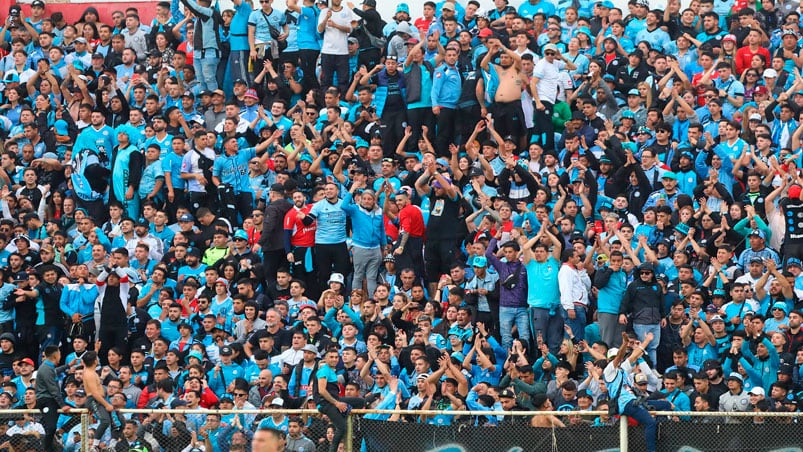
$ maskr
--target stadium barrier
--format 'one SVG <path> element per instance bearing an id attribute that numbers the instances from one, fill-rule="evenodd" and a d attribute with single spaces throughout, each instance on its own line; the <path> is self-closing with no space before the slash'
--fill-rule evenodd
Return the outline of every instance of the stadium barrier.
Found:
<path id="1" fill-rule="evenodd" d="M 646 449 L 642 427 L 630 425 L 624 417 L 604 427 L 591 423 L 607 413 L 598 411 L 567 412 L 519 411 L 512 412 L 389 410 L 354 410 L 348 415 L 348 428 L 342 450 L 374 452 L 470 452 L 491 451 L 510 452 L 544 450 L 556 452 L 582 452 L 642 451 Z M 652 412 L 659 421 L 657 448 L 662 452 L 730 451 L 763 452 L 803 452 L 803 413 L 705 412 Z M 262 418 L 279 412 L 289 417 L 300 416 L 310 426 L 306 436 L 312 440 L 317 450 L 327 440 L 325 424 L 316 410 L 239 410 L 125 409 L 118 412 L 122 418 L 138 420 L 138 450 L 160 452 L 203 450 L 206 444 L 188 429 L 187 425 L 203 425 L 204 416 L 215 412 L 229 421 L 230 426 L 216 432 L 228 435 L 226 443 L 231 451 L 244 450 L 250 442 L 250 436 L 238 432 L 253 429 Z M 0 443 L 0 449 L 19 451 L 44 451 L 40 435 L 31 433 L 7 437 L 8 429 L 16 423 L 23 424 L 41 415 L 37 410 L 0 410 L 0 419 L 5 419 L 0 434 L 9 444 Z M 63 450 L 71 452 L 91 452 L 91 442 L 79 439 L 93 437 L 96 420 L 85 410 L 71 410 L 65 431 L 78 430 L 75 440 L 64 443 Z M 557 416 L 566 427 L 531 427 L 527 420 L 532 416 Z M 432 425 L 415 422 L 416 417 L 422 415 L 442 416 L 445 412 L 454 417 L 450 425 Z M 477 420 L 488 416 L 499 417 L 496 425 L 478 426 Z M 113 442 L 101 445 L 98 450 L 129 451 Z M 390 414 L 399 422 L 376 419 Z"/>

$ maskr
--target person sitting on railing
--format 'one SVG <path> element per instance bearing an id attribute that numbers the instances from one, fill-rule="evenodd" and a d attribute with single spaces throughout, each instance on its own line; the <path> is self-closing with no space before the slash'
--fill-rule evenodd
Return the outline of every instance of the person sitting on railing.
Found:
<path id="1" fill-rule="evenodd" d="M 537 415 L 532 418 L 530 425 L 533 427 L 547 427 L 551 428 L 558 427 L 566 427 L 556 416 L 549 414 L 545 414 L 543 415 Z M 532 402 L 537 411 L 551 411 L 554 409 L 552 404 L 545 394 L 538 394 L 532 398 Z"/>

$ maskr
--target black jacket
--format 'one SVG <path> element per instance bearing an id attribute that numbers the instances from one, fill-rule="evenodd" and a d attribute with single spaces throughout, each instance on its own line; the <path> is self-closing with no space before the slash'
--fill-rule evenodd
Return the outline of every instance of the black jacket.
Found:
<path id="1" fill-rule="evenodd" d="M 284 229 L 283 225 L 285 214 L 293 207 L 290 202 L 283 198 L 271 203 L 266 207 L 264 216 L 263 229 L 259 242 L 263 249 L 269 251 L 284 250 Z"/>

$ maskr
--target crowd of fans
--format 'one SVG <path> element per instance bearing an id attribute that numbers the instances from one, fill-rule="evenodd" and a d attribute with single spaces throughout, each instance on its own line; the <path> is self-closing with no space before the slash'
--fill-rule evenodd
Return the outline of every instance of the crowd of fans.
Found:
<path id="1" fill-rule="evenodd" d="M 74 25 L 38 1 L 11 7 L 0 34 L 0 129 L 2 133 L 0 221 L 0 409 L 47 407 L 42 416 L 26 414 L 0 426 L 0 448 L 75 450 L 87 440 L 98 450 L 338 450 L 351 407 L 436 410 L 438 415 L 370 415 L 390 421 L 480 425 L 521 423 L 543 428 L 577 424 L 612 425 L 622 413 L 647 425 L 648 449 L 655 450 L 655 422 L 642 407 L 724 412 L 721 418 L 674 417 L 670 421 L 758 422 L 725 414 L 737 411 L 795 411 L 801 398 L 803 263 L 801 15 L 796 1 L 692 0 L 686 10 L 675 0 L 652 10 L 647 0 L 630 0 L 626 12 L 604 1 L 497 0 L 485 11 L 476 0 L 425 2 L 419 11 L 399 2 L 392 18 L 381 18 L 374 0 L 355 5 L 338 0 L 234 1 L 231 11 L 205 0 L 159 2 L 150 21 L 132 7 L 103 18 L 90 6 Z M 314 408 L 321 414 L 299 418 L 276 414 L 121 414 L 122 407 L 195 409 Z M 452 416 L 458 410 L 610 410 L 611 417 Z M 95 423 L 87 439 L 68 407 L 89 407 Z"/>

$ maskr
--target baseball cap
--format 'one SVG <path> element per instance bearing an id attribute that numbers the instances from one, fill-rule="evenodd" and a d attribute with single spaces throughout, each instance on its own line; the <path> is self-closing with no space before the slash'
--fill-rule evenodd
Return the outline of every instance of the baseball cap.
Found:
<path id="1" fill-rule="evenodd" d="M 45 6 L 45 2 L 41 0 L 35 0 L 31 3 L 31 7 L 39 7 L 44 8 Z"/>
<path id="2" fill-rule="evenodd" d="M 240 78 L 238 78 L 232 83 L 235 84 L 242 84 L 247 86 L 248 84 L 244 79 Z"/>
<path id="3" fill-rule="evenodd" d="M 766 237 L 763 231 L 758 229 L 753 229 L 749 235 L 750 236 L 756 236 L 762 239 L 765 239 Z"/>
<path id="4" fill-rule="evenodd" d="M 634 88 L 632 89 L 630 89 L 627 94 L 629 96 L 639 96 L 641 95 L 638 89 Z"/>
<path id="5" fill-rule="evenodd" d="M 646 375 L 642 373 L 637 373 L 634 378 L 634 382 L 637 384 L 643 383 L 647 383 L 648 381 L 648 379 Z"/>
<path id="6" fill-rule="evenodd" d="M 237 239 L 248 240 L 248 235 L 243 229 L 239 229 L 233 234 L 233 239 Z"/>
<path id="7" fill-rule="evenodd" d="M 480 38 L 487 38 L 493 35 L 493 31 L 489 28 L 484 28 L 479 31 L 478 36 Z"/>
<path id="8" fill-rule="evenodd" d="M 731 372 L 728 376 L 726 380 L 730 381 L 731 380 L 738 381 L 738 382 L 743 384 L 744 382 L 743 377 L 737 372 Z"/>
<path id="9" fill-rule="evenodd" d="M 719 315 L 715 315 L 710 318 L 709 323 L 713 323 L 717 321 L 724 322 L 724 319 Z"/>
<path id="10" fill-rule="evenodd" d="M 406 45 L 415 45 L 419 43 L 420 42 L 418 39 L 414 38 L 410 37 L 412 38 L 407 39 L 405 42 Z"/>
<path id="11" fill-rule="evenodd" d="M 516 398 L 516 396 L 514 392 L 510 389 L 506 388 L 499 393 L 499 398 Z"/>
<path id="12" fill-rule="evenodd" d="M 753 94 L 765 95 L 769 93 L 769 91 L 767 87 L 763 85 L 759 85 L 754 89 Z M 757 113 L 753 113 L 750 117 L 752 119 L 753 115 L 757 115 L 760 121 L 761 116 Z"/>
<path id="13" fill-rule="evenodd" d="M 791 257 L 786 260 L 786 268 L 788 268 L 794 266 L 801 268 L 803 268 L 803 264 L 800 259 L 792 257 Z"/>
<path id="14" fill-rule="evenodd" d="M 192 215 L 188 213 L 183 213 L 178 219 L 179 222 L 192 222 L 194 221 L 194 217 Z"/>
<path id="15" fill-rule="evenodd" d="M 723 43 L 724 41 L 728 41 L 737 42 L 735 35 L 731 34 L 726 34 L 722 39 Z"/>
<path id="16" fill-rule="evenodd" d="M 302 349 L 302 351 L 307 352 L 309 352 L 313 353 L 317 355 L 318 354 L 318 350 L 316 346 L 313 344 L 306 344 Z"/>
<path id="17" fill-rule="evenodd" d="M 661 178 L 664 179 L 677 180 L 677 176 L 674 172 L 668 171 L 662 174 Z"/>
<path id="18" fill-rule="evenodd" d="M 761 121 L 761 115 L 758 113 L 753 113 L 748 117 L 749 121 Z"/>
<path id="19" fill-rule="evenodd" d="M 703 370 L 716 369 L 718 369 L 722 367 L 720 362 L 718 360 L 714 359 L 708 359 L 703 362 Z"/>
<path id="20" fill-rule="evenodd" d="M 778 74 L 774 69 L 770 68 L 767 69 L 766 68 L 762 74 L 763 78 L 777 78 Z"/>
<path id="21" fill-rule="evenodd" d="M 455 11 L 455 4 L 451 2 L 445 2 L 442 7 L 441 9 L 444 10 L 448 10 Z"/>
<path id="22" fill-rule="evenodd" d="M 231 347 L 227 346 L 224 346 L 220 348 L 220 355 L 223 356 L 231 356 L 233 355 L 233 351 Z"/>
<path id="23" fill-rule="evenodd" d="M 274 406 L 283 407 L 284 405 L 284 400 L 280 397 L 276 397 L 270 402 L 269 406 Z"/>
<path id="24" fill-rule="evenodd" d="M 77 43 L 87 44 L 88 43 L 86 39 L 82 37 L 79 37 L 75 39 L 74 42 Z"/>
<path id="25" fill-rule="evenodd" d="M 759 395 L 763 396 L 766 394 L 764 388 L 759 386 L 755 386 L 747 393 L 750 395 Z"/>
<path id="26" fill-rule="evenodd" d="M 556 45 L 551 43 L 545 45 L 542 49 L 545 54 L 548 51 L 558 52 L 558 49 Z"/>
<path id="27" fill-rule="evenodd" d="M 34 361 L 30 358 L 27 358 L 27 357 L 20 360 L 20 363 L 25 363 L 32 366 L 36 366 L 35 365 Z"/>
<path id="28" fill-rule="evenodd" d="M 475 267 L 483 268 L 487 267 L 488 264 L 487 259 L 485 256 L 478 255 L 473 258 L 472 266 Z"/>

